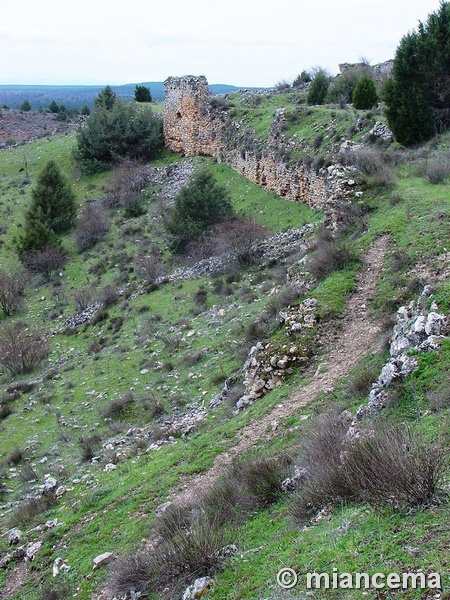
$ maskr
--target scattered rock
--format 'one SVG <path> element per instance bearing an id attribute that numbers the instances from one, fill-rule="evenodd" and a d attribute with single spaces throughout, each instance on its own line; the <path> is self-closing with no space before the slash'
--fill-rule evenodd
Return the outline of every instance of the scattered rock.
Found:
<path id="1" fill-rule="evenodd" d="M 8 531 L 8 539 L 9 545 L 16 545 L 20 542 L 22 535 L 22 534 L 21 530 L 17 528 L 14 528 Z"/>
<path id="2" fill-rule="evenodd" d="M 95 570 L 99 568 L 108 564 L 114 560 L 114 554 L 111 552 L 106 552 L 99 555 L 93 559 L 93 570 Z"/>
<path id="3" fill-rule="evenodd" d="M 27 560 L 32 561 L 35 559 L 37 553 L 38 553 L 42 546 L 42 542 L 38 541 L 30 543 L 26 546 L 26 550 L 25 555 Z"/>
<path id="4" fill-rule="evenodd" d="M 66 572 L 70 570 L 70 566 L 67 565 L 62 558 L 58 557 L 54 560 L 53 567 L 53 577 L 55 577 L 61 572 Z"/>
<path id="5" fill-rule="evenodd" d="M 201 577 L 203 578 L 196 579 L 193 584 L 188 587 L 184 592 L 182 596 L 182 600 L 195 600 L 200 598 L 205 595 L 207 591 L 210 587 L 212 583 L 212 579 L 209 577 Z"/>

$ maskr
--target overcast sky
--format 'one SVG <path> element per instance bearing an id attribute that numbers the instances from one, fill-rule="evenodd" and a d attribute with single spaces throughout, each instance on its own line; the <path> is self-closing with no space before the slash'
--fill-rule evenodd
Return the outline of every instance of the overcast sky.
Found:
<path id="1" fill-rule="evenodd" d="M 439 0 L 100 0 L 2 0 L 0 23 L 0 84 L 118 84 L 162 81 L 172 75 L 205 75 L 210 83 L 225 83 L 240 86 L 271 86 L 284 79 L 291 81 L 303 70 L 315 66 L 324 67 L 334 74 L 338 72 L 338 62 L 357 62 L 363 57 L 373 65 L 392 58 L 401 37 L 439 8 Z"/>

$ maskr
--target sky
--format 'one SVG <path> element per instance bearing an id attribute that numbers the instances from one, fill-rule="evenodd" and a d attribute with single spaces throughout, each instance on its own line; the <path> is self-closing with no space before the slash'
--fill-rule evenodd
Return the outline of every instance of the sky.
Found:
<path id="1" fill-rule="evenodd" d="M 367 60 L 373 65 L 393 58 L 401 38 L 439 8 L 439 0 L 125 0 L 2 0 L 0 26 L 0 84 L 83 84 L 114 85 L 165 80 L 168 76 L 205 75 L 210 83 L 223 83 L 239 86 L 271 87 L 284 80 L 291 82 L 302 70 L 320 66 L 337 75 L 339 63 Z"/>

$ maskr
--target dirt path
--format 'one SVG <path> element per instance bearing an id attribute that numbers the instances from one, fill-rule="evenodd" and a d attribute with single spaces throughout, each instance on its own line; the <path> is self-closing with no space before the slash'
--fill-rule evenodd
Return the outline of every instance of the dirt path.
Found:
<path id="1" fill-rule="evenodd" d="M 253 420 L 239 431 L 236 444 L 228 451 L 217 456 L 211 469 L 188 481 L 184 492 L 177 496 L 175 502 L 189 500 L 190 490 L 201 489 L 211 484 L 234 457 L 249 449 L 262 439 L 269 436 L 268 431 L 269 427 L 291 415 L 311 401 L 322 391 L 334 387 L 338 381 L 356 366 L 361 357 L 368 353 L 374 345 L 381 330 L 380 324 L 373 320 L 370 314 L 370 302 L 373 297 L 383 264 L 388 245 L 389 236 L 383 236 L 374 241 L 365 259 L 364 264 L 356 282 L 356 290 L 348 299 L 342 322 L 342 327 L 339 332 L 323 345 L 328 358 L 319 365 L 313 378 L 309 383 L 293 392 L 288 400 L 276 406 L 268 413 L 258 420 Z"/>

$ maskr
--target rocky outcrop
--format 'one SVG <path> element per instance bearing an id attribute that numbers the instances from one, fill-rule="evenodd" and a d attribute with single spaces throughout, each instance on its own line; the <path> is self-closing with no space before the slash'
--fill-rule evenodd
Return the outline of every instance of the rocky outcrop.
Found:
<path id="1" fill-rule="evenodd" d="M 244 379 L 245 393 L 236 403 L 237 409 L 243 409 L 281 384 L 287 376 L 293 374 L 295 369 L 307 363 L 309 358 L 310 350 L 309 346 L 313 330 L 316 323 L 315 313 L 317 309 L 317 301 L 311 297 L 298 304 L 290 306 L 285 310 L 280 312 L 280 320 L 284 328 L 285 336 L 282 341 L 259 342 L 251 349 L 244 367 Z"/>
<path id="2" fill-rule="evenodd" d="M 426 286 L 416 302 L 412 302 L 407 306 L 402 306 L 397 312 L 397 323 L 394 328 L 390 343 L 390 359 L 384 366 L 377 380 L 372 386 L 367 405 L 361 406 L 356 413 L 356 423 L 366 416 L 373 416 L 385 407 L 389 399 L 387 389 L 391 383 L 404 378 L 418 368 L 418 361 L 415 357 L 410 355 L 410 351 L 422 352 L 436 350 L 443 340 L 448 321 L 447 317 L 439 312 L 436 303 L 432 302 L 429 310 L 424 308 L 429 302 L 433 295 L 431 286 Z"/>

